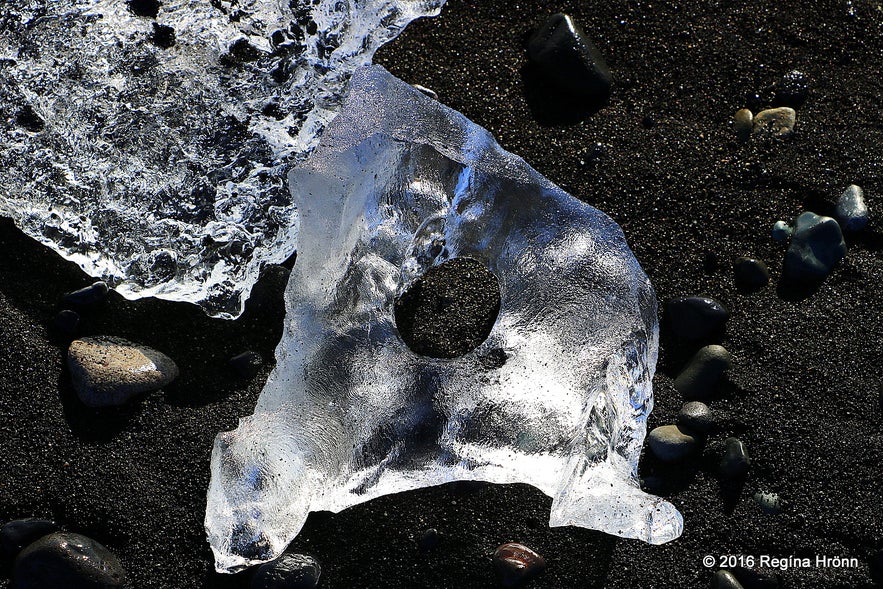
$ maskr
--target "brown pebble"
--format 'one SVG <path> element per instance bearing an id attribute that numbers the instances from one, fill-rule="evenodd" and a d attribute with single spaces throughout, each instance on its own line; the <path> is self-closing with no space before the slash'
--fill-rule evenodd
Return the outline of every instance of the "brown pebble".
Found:
<path id="1" fill-rule="evenodd" d="M 516 587 L 541 574 L 546 569 L 546 563 L 542 556 L 526 546 L 516 543 L 505 543 L 497 548 L 494 554 L 494 564 L 504 587 Z"/>

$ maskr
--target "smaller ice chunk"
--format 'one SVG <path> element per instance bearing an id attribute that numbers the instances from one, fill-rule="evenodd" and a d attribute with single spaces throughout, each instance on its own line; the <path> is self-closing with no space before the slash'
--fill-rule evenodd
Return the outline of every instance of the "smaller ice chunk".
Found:
<path id="1" fill-rule="evenodd" d="M 340 115 L 330 125 L 313 155 L 290 173 L 290 189 L 300 213 L 301 248 L 288 286 L 286 329 L 276 352 L 277 362 L 252 416 L 242 419 L 237 430 L 219 434 L 214 449 L 205 523 L 218 570 L 230 572 L 276 557 L 299 532 L 311 510 L 338 511 L 382 495 L 461 480 L 532 484 L 553 498 L 550 526 L 576 525 L 657 544 L 679 537 L 683 519 L 670 503 L 640 491 L 636 471 L 652 401 L 651 383 L 658 352 L 657 304 L 652 287 L 626 243 L 621 230 L 608 216 L 561 191 L 516 156 L 503 151 L 487 131 L 376 67 L 358 69 Z M 475 260 L 495 276 L 500 288 L 500 312 L 486 340 L 456 359 L 418 356 L 402 341 L 395 322 L 394 303 L 427 270 L 457 258 Z"/>

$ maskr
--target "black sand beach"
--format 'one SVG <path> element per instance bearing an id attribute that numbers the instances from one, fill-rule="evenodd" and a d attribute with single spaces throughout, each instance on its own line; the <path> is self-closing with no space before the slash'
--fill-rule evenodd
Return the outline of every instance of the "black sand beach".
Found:
<path id="1" fill-rule="evenodd" d="M 532 2 L 450 0 L 439 17 L 417 21 L 375 58 L 397 77 L 436 90 L 440 100 L 491 131 L 504 148 L 521 156 L 548 179 L 617 220 L 661 300 L 700 294 L 721 301 L 732 313 L 725 331 L 713 340 L 688 344 L 673 337 L 664 322 L 650 428 L 673 422 L 683 402 L 672 380 L 701 343 L 722 343 L 734 357 L 728 380 L 708 404 L 719 416 L 719 430 L 710 435 L 701 456 L 668 467 L 646 452 L 640 470 L 684 515 L 684 536 L 659 547 L 576 528 L 547 528 L 550 499 L 526 485 L 455 484 L 387 497 L 336 514 L 314 513 L 289 550 L 313 555 L 323 566 L 321 588 L 495 587 L 491 554 L 501 542 L 522 542 L 546 557 L 547 571 L 529 587 L 665 588 L 709 586 L 714 568 L 703 567 L 703 555 L 810 558 L 814 566 L 762 571 L 767 581 L 740 572 L 744 587 L 861 588 L 883 582 L 883 430 L 881 426 L 883 333 L 883 5 L 874 0 L 703 2 Z M 114 293 L 102 306 L 83 314 L 81 335 L 115 334 L 157 348 L 176 360 L 182 374 L 173 384 L 121 410 L 91 411 L 76 401 L 64 363 L 67 340 L 50 328 L 61 294 L 90 283 L 90 278 L 1 219 L 0 234 L 0 521 L 42 516 L 103 543 L 121 558 L 133 588 L 248 587 L 250 571 L 234 576 L 216 574 L 202 525 L 213 438 L 253 410 L 282 331 L 284 272 L 278 267 L 266 273 L 242 317 L 233 322 L 210 319 L 194 306 L 151 300 L 129 302 Z M 570 13 L 600 48 L 615 78 L 610 104 L 579 120 L 548 106 L 547 88 L 525 76 L 524 40 L 532 27 L 554 11 Z M 770 239 L 772 223 L 809 211 L 831 215 L 836 197 L 851 183 L 864 187 L 872 219 L 863 232 L 847 236 L 848 256 L 818 289 L 798 289 L 779 283 L 785 246 Z M 739 141 L 730 124 L 737 109 L 776 107 L 772 85 L 793 69 L 804 73 L 811 84 L 807 100 L 797 111 L 796 134 L 786 139 Z M 714 471 L 724 438 L 742 438 L 753 461 L 745 484 L 722 483 Z M 735 288 L 731 263 L 741 255 L 763 259 L 772 273 L 771 285 L 751 294 Z M 227 366 L 228 358 L 250 348 L 267 361 L 255 379 L 240 379 Z M 776 492 L 787 504 L 779 515 L 764 515 L 752 498 L 756 491 Z M 433 551 L 419 552 L 415 538 L 432 526 L 442 539 Z M 854 557 L 858 566 L 815 567 L 815 557 Z M 7 566 L 0 587 L 9 587 Z"/>

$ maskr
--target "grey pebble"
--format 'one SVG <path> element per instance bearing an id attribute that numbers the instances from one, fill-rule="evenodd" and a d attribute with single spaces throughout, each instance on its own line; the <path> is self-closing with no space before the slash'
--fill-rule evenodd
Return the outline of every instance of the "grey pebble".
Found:
<path id="1" fill-rule="evenodd" d="M 63 297 L 63 301 L 68 304 L 80 307 L 86 307 L 94 305 L 103 301 L 107 298 L 109 291 L 108 285 L 104 281 L 99 281 L 88 286 L 68 293 Z"/>
<path id="2" fill-rule="evenodd" d="M 715 421 L 714 416 L 710 408 L 704 403 L 697 401 L 692 401 L 683 405 L 678 415 L 678 425 L 688 430 L 703 433 L 707 433 L 712 430 L 715 425 Z"/>
<path id="3" fill-rule="evenodd" d="M 856 185 L 850 185 L 842 194 L 839 198 L 836 205 L 836 216 L 842 227 L 849 231 L 858 231 L 864 228 L 867 224 L 869 220 L 869 211 L 865 202 L 863 189 Z"/>
<path id="4" fill-rule="evenodd" d="M 665 462 L 675 462 L 684 458 L 692 452 L 696 446 L 696 438 L 675 425 L 666 425 L 658 427 L 651 431 L 648 437 L 650 448 L 657 457 Z"/>
<path id="5" fill-rule="evenodd" d="M 68 350 L 67 361 L 74 389 L 83 403 L 91 407 L 121 406 L 137 394 L 158 389 L 173 381 L 179 374 L 178 367 L 168 356 L 151 348 L 116 337 L 99 336 L 73 340 Z"/>
<path id="6" fill-rule="evenodd" d="M 779 514 L 783 508 L 783 502 L 777 494 L 763 491 L 759 491 L 752 496 L 754 500 L 764 513 L 771 515 Z"/>
<path id="7" fill-rule="evenodd" d="M 763 135 L 779 137 L 786 137 L 793 134 L 796 123 L 796 114 L 795 110 L 789 107 L 778 107 L 780 108 L 767 109 L 756 114 L 753 120 L 753 128 L 752 132 L 756 135 Z"/>
<path id="8" fill-rule="evenodd" d="M 493 557 L 494 565 L 503 587 L 516 587 L 521 585 L 545 571 L 546 565 L 544 558 L 526 545 L 515 543 L 505 543 L 497 548 Z"/>
<path id="9" fill-rule="evenodd" d="M 321 573 L 321 568 L 318 562 L 312 557 L 307 555 L 291 553 L 285 553 L 277 559 L 259 566 L 251 582 L 251 589 L 313 589 L 318 586 Z"/>
<path id="10" fill-rule="evenodd" d="M 782 220 L 779 220 L 774 223 L 771 234 L 773 239 L 778 242 L 786 242 L 791 236 L 793 232 L 793 228 L 789 224 Z"/>
<path id="11" fill-rule="evenodd" d="M 797 218 L 789 247 L 786 254 L 784 265 L 784 273 L 788 279 L 799 282 L 817 282 L 823 280 L 846 255 L 846 247 L 840 226 L 834 219 L 806 211 Z"/>
<path id="12" fill-rule="evenodd" d="M 716 572 L 712 578 L 711 589 L 744 589 L 743 587 L 730 570 L 721 569 Z"/>
<path id="13" fill-rule="evenodd" d="M 734 276 L 736 284 L 740 288 L 748 290 L 756 290 L 764 287 L 769 283 L 770 275 L 769 271 L 766 265 L 763 261 L 747 257 L 739 257 L 734 264 Z"/>
<path id="14" fill-rule="evenodd" d="M 725 440 L 725 444 L 726 448 L 722 459 L 719 465 L 719 470 L 721 475 L 726 478 L 733 479 L 745 476 L 748 472 L 751 463 L 750 458 L 743 442 L 737 438 L 732 437 Z"/>
<path id="15" fill-rule="evenodd" d="M 675 387 L 686 399 L 706 399 L 713 393 L 716 386 L 725 372 L 731 367 L 731 356 L 727 350 L 719 345 L 710 345 L 702 348 L 692 357 L 686 366 L 673 382 Z"/>
<path id="16" fill-rule="evenodd" d="M 50 520 L 35 518 L 27 518 L 10 521 L 0 528 L 0 551 L 5 559 L 12 560 L 27 546 L 43 536 L 59 530 L 58 524 Z"/>
<path id="17" fill-rule="evenodd" d="M 42 537 L 31 544 L 20 553 L 15 562 L 13 572 L 13 589 L 42 589 L 53 588 L 76 589 L 113 589 L 122 588 L 125 584 L 125 572 L 116 556 L 100 543 L 81 535 L 67 532 L 57 532 Z"/>

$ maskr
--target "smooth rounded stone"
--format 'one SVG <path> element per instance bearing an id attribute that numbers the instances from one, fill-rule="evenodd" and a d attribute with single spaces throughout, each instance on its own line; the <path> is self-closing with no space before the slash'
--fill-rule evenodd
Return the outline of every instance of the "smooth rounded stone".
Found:
<path id="1" fill-rule="evenodd" d="M 431 89 L 414 83 L 413 87 L 424 94 L 435 100 L 439 100 L 438 94 Z"/>
<path id="2" fill-rule="evenodd" d="M 5 560 L 12 560 L 27 546 L 38 539 L 44 536 L 59 530 L 58 524 L 50 520 L 35 518 L 26 518 L 8 522 L 0 528 L 0 552 Z"/>
<path id="3" fill-rule="evenodd" d="M 57 331 L 66 335 L 74 335 L 79 327 L 80 319 L 80 315 L 76 312 L 72 310 L 61 310 L 55 317 L 53 321 L 53 326 Z"/>
<path id="4" fill-rule="evenodd" d="M 108 285 L 102 281 L 98 281 L 89 286 L 67 293 L 63 298 L 64 303 L 80 307 L 88 307 L 102 302 L 107 298 L 109 291 Z"/>
<path id="5" fill-rule="evenodd" d="M 675 388 L 687 399 L 707 399 L 712 393 L 726 370 L 731 367 L 732 359 L 728 351 L 720 345 L 708 345 L 697 351 L 674 381 Z"/>
<path id="6" fill-rule="evenodd" d="M 711 589 L 744 589 L 743 586 L 729 570 L 722 569 L 717 571 L 716 571 L 712 578 Z"/>
<path id="7" fill-rule="evenodd" d="M 505 543 L 497 548 L 494 554 L 493 561 L 503 587 L 516 587 L 541 574 L 546 569 L 546 563 L 542 556 L 526 546 L 516 543 Z"/>
<path id="8" fill-rule="evenodd" d="M 772 237 L 775 241 L 782 242 L 789 240 L 793 232 L 793 228 L 783 220 L 779 220 L 774 223 L 772 231 Z"/>
<path id="9" fill-rule="evenodd" d="M 823 280 L 846 255 L 846 246 L 840 226 L 834 219 L 806 211 L 797 218 L 789 247 L 786 254 L 784 265 L 784 275 L 791 280 L 801 282 L 815 282 Z"/>
<path id="10" fill-rule="evenodd" d="M 753 120 L 753 127 L 752 132 L 755 134 L 768 135 L 778 137 L 786 137 L 793 134 L 796 123 L 796 113 L 794 109 L 789 107 L 778 107 L 780 108 L 767 109 L 756 114 Z"/>
<path id="11" fill-rule="evenodd" d="M 664 425 L 656 428 L 649 433 L 648 440 L 650 448 L 659 459 L 665 462 L 675 462 L 684 458 L 692 452 L 696 446 L 696 438 L 683 430 L 676 425 Z"/>
<path id="12" fill-rule="evenodd" d="M 723 457 L 719 465 L 719 470 L 722 476 L 726 478 L 739 478 L 745 476 L 748 472 L 751 462 L 744 444 L 740 439 L 731 437 L 725 440 L 725 445 L 726 449 Z"/>
<path id="13" fill-rule="evenodd" d="M 679 337 L 691 340 L 703 339 L 711 335 L 723 326 L 729 317 L 728 311 L 718 302 L 712 299 L 704 297 L 687 297 L 670 300 L 667 306 L 669 320 L 673 333 Z"/>
<path id="14" fill-rule="evenodd" d="M 179 374 L 178 366 L 167 356 L 151 348 L 116 337 L 99 336 L 74 340 L 69 346 L 67 361 L 71 374 L 73 386 L 83 404 L 92 407 L 120 406 L 137 394 L 158 389 L 173 381 Z"/>
<path id="15" fill-rule="evenodd" d="M 780 106 L 798 108 L 803 105 L 806 100 L 810 90 L 810 85 L 807 76 L 798 70 L 793 70 L 783 76 L 776 84 L 774 89 L 775 93 L 774 102 L 776 106 Z"/>
<path id="16" fill-rule="evenodd" d="M 861 187 L 854 185 L 850 185 L 842 194 L 837 201 L 835 214 L 842 227 L 849 231 L 858 231 L 864 228 L 867 224 L 869 220 L 869 211 L 864 198 L 864 193 Z"/>
<path id="17" fill-rule="evenodd" d="M 417 542 L 419 550 L 423 552 L 427 552 L 436 548 L 440 542 L 440 535 L 435 528 L 429 528 L 421 534 Z"/>
<path id="18" fill-rule="evenodd" d="M 531 37 L 528 44 L 528 57 L 541 71 L 561 88 L 590 99 L 596 102 L 604 102 L 609 98 L 611 86 L 611 74 L 600 52 L 570 16 L 559 13 L 551 16 L 545 22 Z"/>
<path id="19" fill-rule="evenodd" d="M 249 350 L 232 357 L 229 361 L 229 365 L 236 373 L 240 377 L 246 379 L 250 379 L 257 375 L 263 363 L 262 357 L 256 352 Z"/>
<path id="20" fill-rule="evenodd" d="M 754 117 L 752 112 L 748 109 L 743 108 L 736 112 L 733 119 L 734 129 L 738 137 L 743 141 L 749 138 L 753 129 L 753 121 Z"/>
<path id="21" fill-rule="evenodd" d="M 744 567 L 735 567 L 733 571 L 744 589 L 778 589 L 780 585 L 777 570 L 766 567 L 756 566 L 752 568 Z"/>
<path id="22" fill-rule="evenodd" d="M 763 491 L 759 491 L 752 496 L 754 500 L 764 513 L 771 515 L 779 514 L 783 508 L 783 502 L 777 494 Z"/>
<path id="23" fill-rule="evenodd" d="M 308 555 L 287 553 L 275 560 L 264 564 L 258 567 L 250 585 L 251 589 L 313 589 L 318 586 L 321 573 L 321 567 L 315 559 Z"/>
<path id="24" fill-rule="evenodd" d="M 768 284 L 770 279 L 770 274 L 766 265 L 763 261 L 747 257 L 739 257 L 734 264 L 734 276 L 737 287 L 745 289 L 754 290 L 762 288 Z"/>
<path id="25" fill-rule="evenodd" d="M 714 416 L 711 410 L 706 404 L 699 401 L 692 401 L 683 405 L 678 415 L 678 425 L 688 430 L 703 433 L 707 433 L 713 429 L 715 425 L 715 421 Z"/>
<path id="26" fill-rule="evenodd" d="M 53 588 L 76 589 L 113 589 L 122 588 L 125 583 L 125 572 L 116 556 L 100 543 L 81 535 L 67 532 L 57 532 L 42 537 L 31 544 L 20 553 L 14 564 L 12 589 L 42 589 Z"/>

